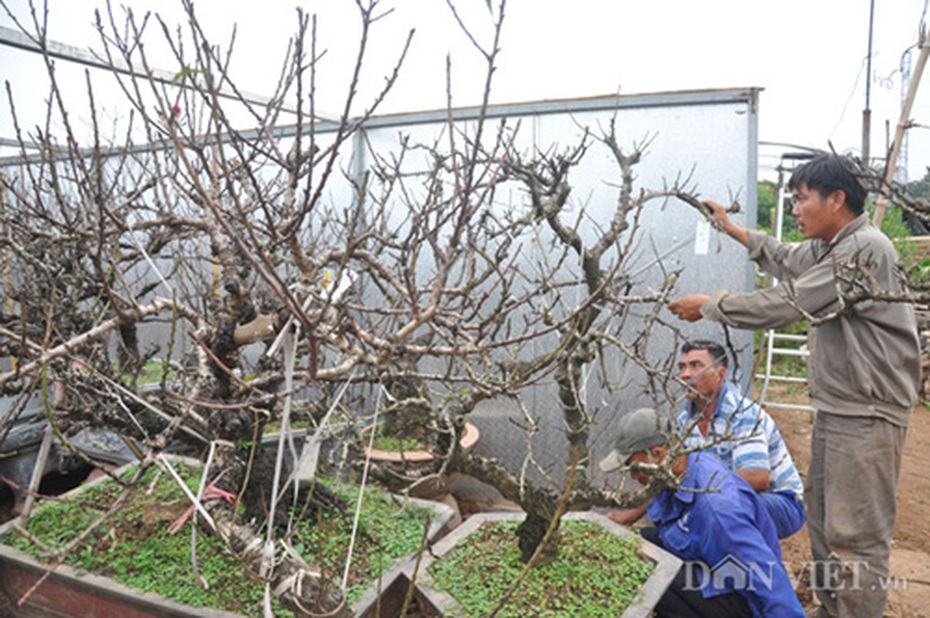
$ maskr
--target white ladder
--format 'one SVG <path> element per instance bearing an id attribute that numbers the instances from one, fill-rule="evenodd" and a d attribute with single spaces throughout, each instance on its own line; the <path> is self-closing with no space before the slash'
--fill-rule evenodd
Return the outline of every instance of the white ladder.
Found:
<path id="1" fill-rule="evenodd" d="M 810 352 L 802 345 L 798 347 L 797 343 L 806 341 L 806 336 L 780 332 L 774 329 L 767 329 L 764 334 L 763 341 L 766 350 L 764 372 L 755 376 L 763 381 L 759 397 L 759 404 L 766 407 L 796 409 L 814 412 L 815 408 L 809 405 L 767 399 L 769 385 L 772 381 L 807 384 L 806 370 L 804 376 L 796 375 L 778 374 L 774 372 L 773 359 L 778 356 L 791 356 L 805 358 L 805 364 Z M 791 195 L 787 187 L 786 172 L 792 172 L 798 159 L 809 158 L 809 154 L 794 156 L 782 155 L 782 161 L 778 168 L 778 192 L 775 212 L 774 233 L 776 239 L 781 240 L 785 208 L 791 206 Z M 770 285 L 777 285 L 777 279 L 772 277 Z M 786 158 L 791 160 L 791 166 L 786 168 Z"/>
<path id="2" fill-rule="evenodd" d="M 777 356 L 793 356 L 807 358 L 810 352 L 805 348 L 785 347 L 780 342 L 805 342 L 807 336 L 783 333 L 770 329 L 765 332 L 764 338 L 766 350 L 765 372 L 755 376 L 763 381 L 759 397 L 759 404 L 764 407 L 777 408 L 786 408 L 804 410 L 813 412 L 815 408 L 806 404 L 775 401 L 767 398 L 769 384 L 774 381 L 792 383 L 807 384 L 807 376 L 778 374 L 773 371 L 773 358 Z"/>

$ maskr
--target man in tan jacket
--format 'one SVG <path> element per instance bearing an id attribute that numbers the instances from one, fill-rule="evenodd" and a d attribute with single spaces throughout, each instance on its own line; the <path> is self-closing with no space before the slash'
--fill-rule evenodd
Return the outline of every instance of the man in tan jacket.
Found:
<path id="1" fill-rule="evenodd" d="M 804 491 L 814 564 L 812 584 L 820 601 L 819 616 L 882 617 L 887 595 L 889 550 L 896 511 L 895 497 L 907 425 L 916 400 L 920 373 L 920 347 L 913 308 L 910 304 L 875 299 L 876 292 L 900 296 L 906 292 L 895 246 L 863 214 L 866 194 L 851 160 L 825 153 L 796 170 L 789 181 L 798 228 L 806 239 L 799 243 L 782 243 L 759 232 L 734 225 L 721 204 L 706 202 L 719 228 L 749 249 L 749 256 L 764 270 L 780 280 L 776 286 L 747 293 L 692 294 L 668 303 L 670 311 L 689 322 L 705 318 L 736 328 L 757 329 L 777 328 L 809 318 L 810 371 L 808 381 L 812 402 L 817 410 L 812 438 L 812 454 Z"/>

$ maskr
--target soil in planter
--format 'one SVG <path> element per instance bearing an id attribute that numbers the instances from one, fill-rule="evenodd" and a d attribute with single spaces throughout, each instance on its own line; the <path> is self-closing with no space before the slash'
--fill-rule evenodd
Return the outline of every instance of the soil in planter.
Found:
<path id="1" fill-rule="evenodd" d="M 196 584 L 191 565 L 191 540 L 189 526 L 171 536 L 167 531 L 171 524 L 186 511 L 190 502 L 169 475 L 150 469 L 128 503 L 64 558 L 64 563 L 76 569 L 105 576 L 138 590 L 156 592 L 162 596 L 196 607 L 210 607 L 252 616 L 260 615 L 264 588 L 212 537 L 197 534 L 197 557 L 199 574 L 210 584 L 205 590 Z M 350 604 L 383 572 L 418 548 L 432 511 L 400 503 L 397 499 L 374 485 L 366 489 L 347 587 Z M 341 484 L 332 488 L 351 506 L 345 511 L 317 512 L 296 524 L 291 541 L 308 563 L 321 566 L 327 575 L 341 583 L 358 492 L 357 486 Z M 109 480 L 85 487 L 75 499 L 40 504 L 29 520 L 27 531 L 53 551 L 66 545 L 104 512 L 121 490 L 115 483 Z M 42 560 L 43 550 L 24 537 L 11 531 L 2 541 Z M 173 464 L 194 493 L 200 479 L 201 467 Z M 274 605 L 275 616 L 292 616 L 289 611 Z"/>
<path id="2" fill-rule="evenodd" d="M 435 439 L 434 432 L 429 428 L 425 417 L 406 417 L 404 418 L 392 418 L 387 422 L 381 424 L 377 427 L 372 446 L 376 449 L 389 452 L 402 452 L 427 451 L 432 449 Z"/>
<path id="3" fill-rule="evenodd" d="M 618 616 L 637 599 L 654 566 L 640 556 L 638 538 L 613 535 L 597 524 L 584 521 L 563 520 L 560 527 L 561 538 L 558 553 L 554 561 L 542 567 L 532 569 L 498 615 L 502 617 L 521 618 L 525 616 Z M 433 580 L 431 586 L 455 597 L 468 617 L 486 616 L 494 609 L 524 568 L 516 538 L 517 521 L 485 522 L 451 551 L 433 562 L 428 571 Z"/>

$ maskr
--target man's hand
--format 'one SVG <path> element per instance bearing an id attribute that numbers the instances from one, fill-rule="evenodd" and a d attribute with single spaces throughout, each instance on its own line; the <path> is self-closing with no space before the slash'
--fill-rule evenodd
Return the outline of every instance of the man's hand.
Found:
<path id="1" fill-rule="evenodd" d="M 711 200 L 705 200 L 702 203 L 708 210 L 714 224 L 719 229 L 726 232 L 732 225 L 732 223 L 729 218 L 726 207 L 719 203 Z"/>
<path id="2" fill-rule="evenodd" d="M 707 200 L 701 203 L 708 211 L 714 226 L 728 235 L 747 248 L 749 247 L 749 234 L 748 230 L 733 223 L 729 218 L 727 208 L 721 204 L 710 200 Z"/>
<path id="3" fill-rule="evenodd" d="M 691 294 L 670 302 L 668 305 L 668 309 L 679 318 L 690 322 L 694 322 L 702 318 L 701 307 L 710 297 L 702 294 Z"/>
<path id="4" fill-rule="evenodd" d="M 609 519 L 617 523 L 628 527 L 632 525 L 646 514 L 648 503 L 639 506 L 617 511 L 609 511 L 606 515 Z"/>

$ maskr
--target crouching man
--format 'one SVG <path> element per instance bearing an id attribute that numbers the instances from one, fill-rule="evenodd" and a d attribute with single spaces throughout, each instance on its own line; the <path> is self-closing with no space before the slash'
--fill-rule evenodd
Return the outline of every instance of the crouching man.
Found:
<path id="1" fill-rule="evenodd" d="M 602 471 L 611 471 L 624 466 L 632 467 L 631 477 L 643 485 L 648 484 L 653 472 L 636 464 L 669 465 L 679 484 L 678 488 L 663 489 L 648 504 L 647 513 L 655 528 L 642 528 L 643 537 L 681 558 L 685 563 L 655 609 L 656 615 L 678 618 L 692 616 L 713 618 L 746 616 L 787 618 L 805 616 L 785 569 L 774 524 L 756 492 L 742 479 L 713 455 L 700 452 L 679 455 L 667 463 L 669 438 L 674 434 L 670 420 L 656 410 L 643 408 L 627 414 L 620 420 L 614 450 L 599 463 Z"/>

